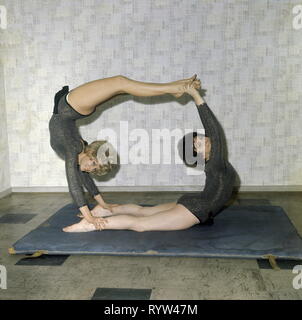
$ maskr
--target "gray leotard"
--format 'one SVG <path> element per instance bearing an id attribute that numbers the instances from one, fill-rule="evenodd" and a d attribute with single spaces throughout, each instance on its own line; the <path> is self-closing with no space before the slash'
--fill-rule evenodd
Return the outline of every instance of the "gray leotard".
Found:
<path id="1" fill-rule="evenodd" d="M 66 97 L 69 91 L 68 86 L 64 86 L 63 89 L 56 93 L 54 101 L 55 103 L 52 116 L 49 122 L 50 144 L 52 148 L 61 158 L 65 160 L 65 168 L 69 191 L 75 203 L 79 208 L 83 206 L 87 205 L 82 188 L 83 184 L 92 196 L 94 196 L 100 193 L 89 173 L 81 171 L 78 164 L 78 154 L 82 152 L 83 148 L 83 143 L 87 144 L 87 142 L 83 140 L 79 133 L 75 123 L 77 119 L 84 118 L 92 114 L 95 110 L 88 115 L 83 115 L 78 112 L 67 102 Z"/>
<path id="2" fill-rule="evenodd" d="M 206 221 L 209 218 L 214 217 L 231 197 L 233 188 L 237 174 L 235 170 L 228 161 L 226 155 L 226 144 L 224 138 L 223 130 L 216 118 L 206 103 L 197 106 L 198 112 L 204 127 L 205 133 L 211 140 L 211 150 L 209 160 L 205 162 L 205 168 L 206 178 L 204 190 L 199 194 L 185 194 L 176 202 L 183 205 L 199 219 L 201 223 Z"/>

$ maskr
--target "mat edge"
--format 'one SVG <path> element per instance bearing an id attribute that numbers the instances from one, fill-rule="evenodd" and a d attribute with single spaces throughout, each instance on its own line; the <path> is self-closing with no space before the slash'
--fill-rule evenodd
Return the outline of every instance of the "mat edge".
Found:
<path id="1" fill-rule="evenodd" d="M 268 257 L 271 256 L 278 260 L 301 260 L 302 262 L 302 257 L 294 256 L 278 256 L 270 254 L 271 253 L 256 256 L 248 255 L 244 256 L 234 255 L 209 255 L 211 254 L 201 255 L 193 254 L 179 255 L 163 253 L 152 254 L 143 252 L 141 253 L 130 252 L 126 253 L 125 252 L 117 253 L 100 252 L 78 251 L 60 251 L 38 250 L 20 251 L 13 249 L 15 254 L 31 254 L 33 255 L 38 252 L 43 254 L 52 255 L 87 255 L 120 256 L 152 256 L 156 257 L 160 256 L 167 257 L 177 257 L 188 258 L 192 257 L 199 258 L 206 258 L 239 259 L 259 259 L 268 260 Z"/>

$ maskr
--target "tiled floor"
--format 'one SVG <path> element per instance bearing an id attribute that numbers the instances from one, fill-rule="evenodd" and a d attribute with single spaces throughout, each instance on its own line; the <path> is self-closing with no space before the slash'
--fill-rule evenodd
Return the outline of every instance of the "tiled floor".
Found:
<path id="1" fill-rule="evenodd" d="M 20 255 L 9 255 L 7 250 L 12 244 L 44 221 L 60 208 L 72 201 L 68 193 L 14 193 L 0 200 L 0 265 L 4 265 L 7 270 L 7 289 L 0 289 L 0 299 L 122 299 L 126 296 L 130 299 L 177 299 L 182 300 L 195 299 L 199 300 L 210 299 L 302 299 L 302 289 L 293 289 L 293 280 L 297 275 L 292 273 L 292 267 L 298 263 L 302 266 L 302 261 L 285 261 L 279 264 L 281 270 L 277 271 L 270 268 L 266 262 L 249 259 L 231 259 L 164 257 L 90 256 L 79 255 L 63 256 L 42 256 L 38 258 L 30 258 Z M 280 193 L 258 193 L 240 193 L 239 198 L 232 201 L 232 205 L 254 205 L 261 204 L 282 206 L 301 236 L 302 234 L 302 216 L 301 212 L 302 192 Z M 176 200 L 181 193 L 145 193 L 105 193 L 104 197 L 109 202 L 125 203 L 129 202 L 149 204 L 156 204 Z"/>

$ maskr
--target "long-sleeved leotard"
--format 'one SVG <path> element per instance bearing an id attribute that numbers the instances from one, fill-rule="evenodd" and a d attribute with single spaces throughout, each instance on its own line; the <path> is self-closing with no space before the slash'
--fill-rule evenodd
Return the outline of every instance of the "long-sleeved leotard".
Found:
<path id="1" fill-rule="evenodd" d="M 63 89 L 56 93 L 54 101 L 55 103 L 52 116 L 49 122 L 50 142 L 52 148 L 61 158 L 65 159 L 65 167 L 67 180 L 70 193 L 74 202 L 79 208 L 88 204 L 85 199 L 82 187 L 83 184 L 90 194 L 94 196 L 100 193 L 89 173 L 81 171 L 78 164 L 78 154 L 82 152 L 83 148 L 83 143 L 85 142 L 80 135 L 76 126 L 75 121 L 78 119 L 84 118 L 92 114 L 95 110 L 87 116 L 79 113 L 68 104 L 66 97 L 69 91 L 66 85 Z"/>
<path id="2" fill-rule="evenodd" d="M 206 221 L 210 217 L 214 217 L 231 197 L 232 192 L 236 177 L 236 171 L 228 161 L 226 152 L 227 150 L 226 143 L 224 137 L 223 130 L 220 125 L 215 116 L 206 103 L 197 106 L 197 109 L 205 130 L 205 134 L 210 138 L 211 144 L 211 148 L 209 160 L 205 162 L 205 168 L 206 178 L 204 190 L 199 194 L 185 194 L 176 202 L 183 205 L 191 212 L 202 222 Z"/>

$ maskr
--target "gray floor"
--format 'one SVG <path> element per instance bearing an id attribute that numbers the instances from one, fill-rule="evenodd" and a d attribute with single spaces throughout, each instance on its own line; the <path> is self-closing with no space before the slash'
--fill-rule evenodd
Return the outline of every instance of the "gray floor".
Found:
<path id="1" fill-rule="evenodd" d="M 302 289 L 294 289 L 292 284 L 295 276 L 292 272 L 292 267 L 277 271 L 258 264 L 258 260 L 246 259 L 216 259 L 194 258 L 159 257 L 92 256 L 68 256 L 61 265 L 28 265 L 16 264 L 25 256 L 19 255 L 9 255 L 7 250 L 12 244 L 44 221 L 61 207 L 72 201 L 68 193 L 14 193 L 0 200 L 0 265 L 4 265 L 7 270 L 7 290 L 0 289 L 0 299 L 91 299 L 98 288 L 106 288 L 151 289 L 150 299 L 178 299 L 183 300 L 194 299 L 198 300 L 213 299 L 302 299 Z M 233 199 L 230 203 L 237 206 L 242 198 L 255 204 L 261 200 L 269 200 L 272 205 L 281 205 L 302 237 L 302 217 L 301 213 L 302 193 L 296 192 L 284 193 L 254 192 L 252 193 L 240 193 L 237 199 Z M 121 203 L 134 203 L 157 204 L 175 200 L 182 194 L 175 192 L 143 193 L 104 193 L 104 197 L 108 202 Z M 24 220 L 23 214 L 34 214 L 29 221 Z M 7 214 L 15 215 L 16 219 L 21 219 L 19 223 L 13 221 Z M 53 256 L 51 261 L 57 261 Z"/>

